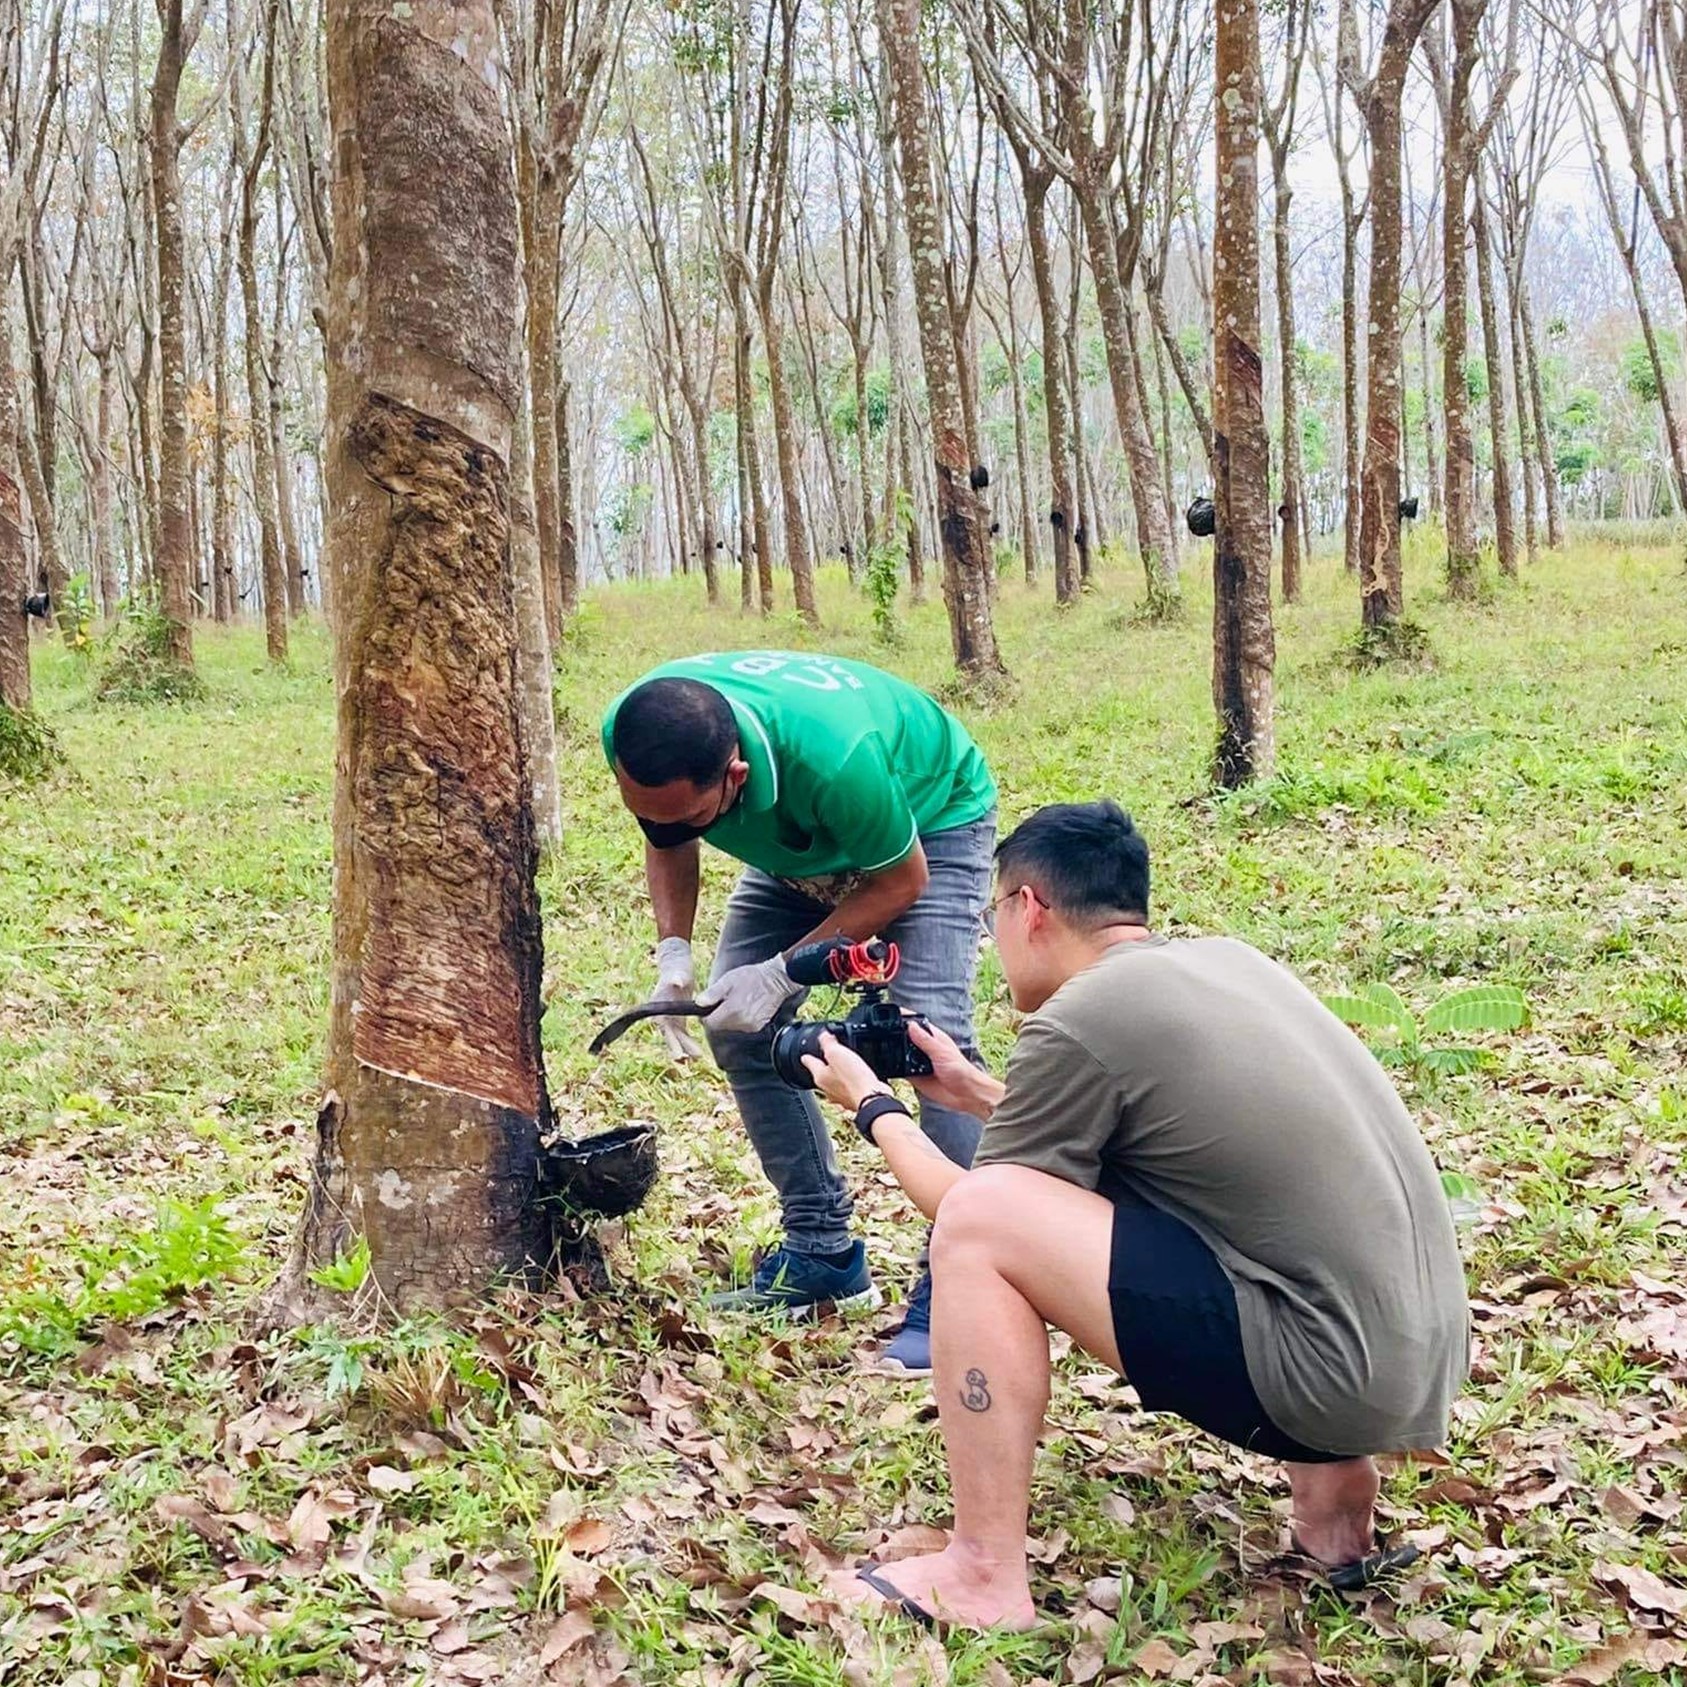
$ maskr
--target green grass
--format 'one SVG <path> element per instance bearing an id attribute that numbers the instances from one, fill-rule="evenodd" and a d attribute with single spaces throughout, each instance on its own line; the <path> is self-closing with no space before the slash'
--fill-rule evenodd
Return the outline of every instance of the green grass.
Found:
<path id="1" fill-rule="evenodd" d="M 771 1601 L 759 1585 L 813 1589 L 824 1567 L 908 1525 L 945 1522 L 949 1502 L 928 1391 L 857 1372 L 858 1327 L 769 1333 L 675 1317 L 776 1230 L 776 1211 L 711 1069 L 671 1073 L 641 1035 L 596 1064 L 584 1046 L 606 1009 L 643 996 L 650 980 L 636 831 L 619 811 L 596 745 L 600 706 L 646 664 L 685 650 L 766 642 L 878 658 L 933 687 L 949 681 L 942 605 L 906 609 L 894 652 L 875 642 L 870 603 L 825 580 L 825 631 L 704 611 L 690 582 L 593 593 L 562 647 L 556 693 L 568 840 L 544 869 L 548 1065 L 559 1108 L 585 1131 L 650 1117 L 665 1126 L 659 1191 L 610 1241 L 619 1290 L 595 1304 L 505 1296 L 472 1319 L 250 1337 L 244 1316 L 287 1245 L 304 1188 L 326 1019 L 332 706 L 326 638 L 301 628 L 289 672 L 267 669 L 259 630 L 198 636 L 205 701 L 100 704 L 88 664 L 38 646 L 37 704 L 68 760 L 42 784 L 0 788 L 0 1155 L 0 1679 L 10 1684 L 525 1679 L 559 1614 L 586 1611 L 599 1632 L 561 1656 L 554 1678 L 671 1682 L 868 1683 L 942 1679 L 931 1647 L 896 1625 Z M 1551 558 L 1473 611 L 1437 600 L 1423 546 L 1408 561 L 1429 664 L 1353 671 L 1357 591 L 1328 560 L 1312 568 L 1307 604 L 1278 615 L 1278 778 L 1217 802 L 1202 789 L 1211 732 L 1206 589 L 1192 563 L 1183 624 L 1133 622 L 1137 578 L 1120 564 L 1068 615 L 1006 583 L 997 612 L 1014 695 L 964 712 L 996 766 L 1008 822 L 1045 800 L 1113 794 L 1133 809 L 1154 847 L 1159 922 L 1250 939 L 1327 993 L 1387 981 L 1419 1017 L 1454 988 L 1495 982 L 1527 993 L 1524 1029 L 1484 1035 L 1475 1072 L 1396 1071 L 1444 1167 L 1474 1184 L 1480 1214 L 1465 1237 L 1478 1313 L 1476 1368 L 1444 1467 L 1390 1472 L 1389 1518 L 1435 1544 L 1426 1573 L 1359 1603 L 1257 1573 L 1280 1543 L 1281 1477 L 1169 1422 L 1142 1417 L 1080 1357 L 1063 1358 L 1033 1502 L 1044 1635 L 949 1643 L 947 1678 L 962 1685 L 1120 1673 L 1155 1640 L 1231 1683 L 1321 1681 L 1516 1684 L 1552 1679 L 1641 1621 L 1661 1640 L 1622 1680 L 1672 1679 L 1666 1613 L 1631 1608 L 1610 1564 L 1678 1581 L 1687 1369 L 1678 1269 L 1687 1241 L 1687 596 L 1678 541 L 1641 533 Z M 859 1144 L 839 1138 L 874 1254 L 892 1288 L 906 1285 L 921 1232 Z M 1013 1032 L 998 972 L 985 965 L 984 1043 L 999 1060 Z M 732 876 L 719 858 L 706 870 L 706 942 Z"/>

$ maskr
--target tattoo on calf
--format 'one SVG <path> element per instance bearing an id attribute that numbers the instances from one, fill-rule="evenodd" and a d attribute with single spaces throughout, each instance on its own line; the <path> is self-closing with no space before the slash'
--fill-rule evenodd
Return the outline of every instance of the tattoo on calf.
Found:
<path id="1" fill-rule="evenodd" d="M 981 1369 L 974 1368 L 967 1371 L 964 1379 L 966 1386 L 960 1393 L 961 1405 L 970 1412 L 981 1413 L 988 1411 L 992 1403 L 985 1373 Z"/>

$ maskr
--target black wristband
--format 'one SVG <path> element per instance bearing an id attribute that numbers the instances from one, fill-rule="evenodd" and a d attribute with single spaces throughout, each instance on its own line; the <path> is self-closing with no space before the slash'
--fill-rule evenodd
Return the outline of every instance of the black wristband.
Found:
<path id="1" fill-rule="evenodd" d="M 897 1112 L 911 1120 L 912 1116 L 906 1104 L 893 1094 L 875 1093 L 864 1100 L 855 1112 L 853 1122 L 860 1135 L 871 1144 L 877 1146 L 874 1130 L 875 1122 L 887 1112 Z"/>

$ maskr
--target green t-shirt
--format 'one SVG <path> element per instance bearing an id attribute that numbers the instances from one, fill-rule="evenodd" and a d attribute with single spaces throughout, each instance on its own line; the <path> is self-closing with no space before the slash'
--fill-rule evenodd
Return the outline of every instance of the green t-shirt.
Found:
<path id="1" fill-rule="evenodd" d="M 1006 1094 L 989 1121 L 974 1163 L 1025 1164 L 1091 1190 L 1122 1185 L 1191 1226 L 1211 1247 L 1235 1290 L 1247 1371 L 1278 1428 L 1318 1450 L 1351 1455 L 1439 1446 L 1467 1370 L 1469 1317 L 1462 1265 L 1447 1201 L 1430 1154 L 1388 1078 L 1367 1048 L 1286 969 L 1235 939 L 1152 939 L 1121 942 L 1068 982 L 1024 1024 L 1008 1070 Z"/>
<path id="2" fill-rule="evenodd" d="M 740 800 L 706 834 L 711 845 L 775 877 L 803 880 L 887 868 L 906 858 L 916 840 L 980 820 L 996 806 L 996 787 L 981 752 L 960 723 L 917 687 L 867 664 L 820 655 L 765 651 L 704 654 L 665 663 L 634 683 L 667 676 L 706 682 L 726 697 L 737 719 L 741 755 L 750 769 Z M 613 767 L 613 726 L 624 692 L 608 708 L 601 727 L 604 753 Z"/>

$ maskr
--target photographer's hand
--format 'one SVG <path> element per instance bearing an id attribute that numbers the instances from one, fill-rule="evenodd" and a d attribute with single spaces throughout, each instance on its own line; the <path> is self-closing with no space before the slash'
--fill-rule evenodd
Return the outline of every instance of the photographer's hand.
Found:
<path id="1" fill-rule="evenodd" d="M 655 954 L 659 981 L 651 999 L 687 999 L 695 994 L 694 966 L 690 942 L 680 937 L 667 937 L 657 944 Z M 681 1062 L 701 1057 L 703 1051 L 699 1043 L 684 1030 L 678 1018 L 659 1018 L 654 1021 L 673 1060 Z"/>
<path id="2" fill-rule="evenodd" d="M 814 1080 L 816 1089 L 841 1108 L 852 1113 L 871 1095 L 894 1093 L 888 1084 L 876 1075 L 860 1056 L 827 1031 L 819 1040 L 823 1057 L 804 1055 L 804 1064 Z"/>
<path id="3" fill-rule="evenodd" d="M 937 1027 L 911 1019 L 908 1026 L 911 1041 L 932 1060 L 933 1075 L 910 1080 L 921 1095 L 943 1106 L 987 1120 L 1000 1100 L 1005 1088 L 1000 1082 L 973 1064 L 948 1034 Z"/>
<path id="4" fill-rule="evenodd" d="M 713 1008 L 708 1017 L 709 1029 L 746 1033 L 760 1031 L 768 1025 L 788 998 L 804 988 L 790 977 L 781 954 L 767 960 L 735 968 L 725 973 L 697 998 L 699 1005 Z"/>
<path id="5" fill-rule="evenodd" d="M 939 1204 L 955 1183 L 968 1174 L 947 1158 L 905 1111 L 888 1110 L 872 1118 L 869 1135 L 905 1192 L 928 1218 L 936 1218 Z M 804 1062 L 819 1091 L 848 1112 L 855 1113 L 870 1096 L 894 1094 L 858 1055 L 827 1033 L 819 1039 L 823 1058 L 804 1056 Z"/>

